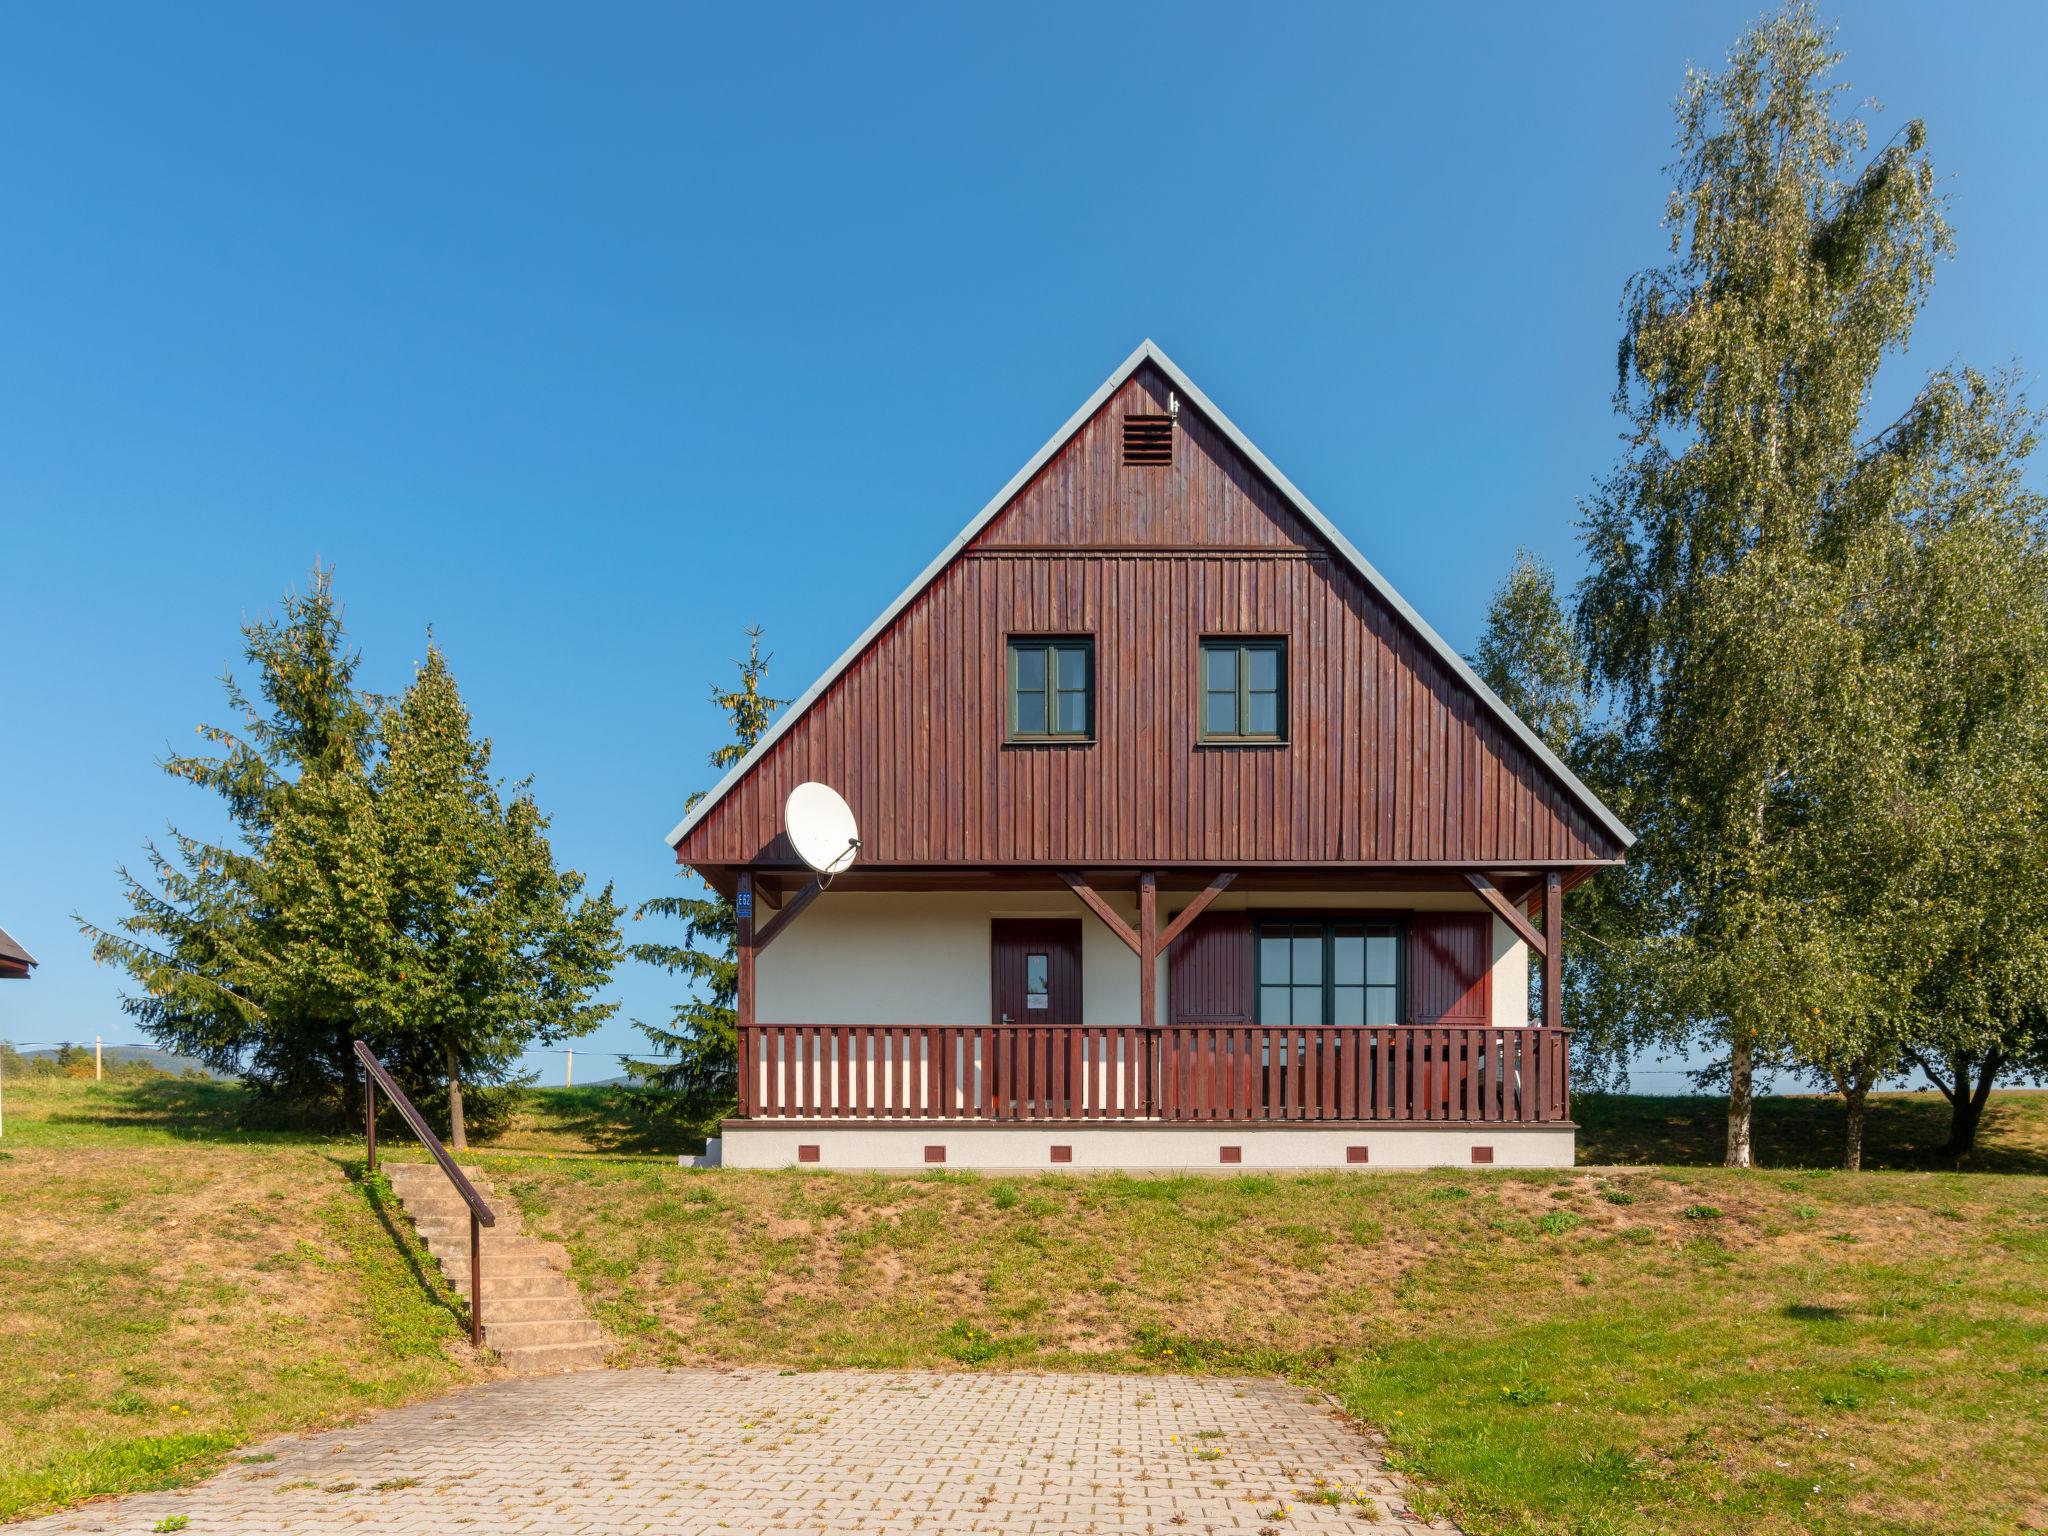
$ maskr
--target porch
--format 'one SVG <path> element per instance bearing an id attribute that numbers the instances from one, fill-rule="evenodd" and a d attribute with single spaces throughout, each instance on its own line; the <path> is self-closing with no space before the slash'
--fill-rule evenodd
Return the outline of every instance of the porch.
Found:
<path id="1" fill-rule="evenodd" d="M 740 1120 L 938 1120 L 972 1122 L 1270 1122 L 1546 1124 L 1569 1121 L 1567 1030 L 1549 1027 L 1184 1025 L 1137 1026 L 991 1024 L 975 1026 L 753 1024 L 739 1029 Z"/>
<path id="2" fill-rule="evenodd" d="M 1168 878 L 1052 872 L 948 889 L 906 890 L 876 871 L 828 895 L 813 885 L 777 892 L 742 875 L 733 882 L 746 919 L 757 895 L 776 910 L 758 929 L 743 921 L 736 1115 L 723 1126 L 722 1159 L 735 1166 L 1094 1168 L 1417 1166 L 1478 1162 L 1568 1167 L 1572 1159 L 1568 1032 L 1556 1024 L 1551 964 L 1544 964 L 1546 1020 L 1530 1018 L 1530 963 L 1548 961 L 1564 880 L 1523 872 L 1507 897 L 1486 874 L 1412 870 L 1305 882 L 1299 873 Z"/>

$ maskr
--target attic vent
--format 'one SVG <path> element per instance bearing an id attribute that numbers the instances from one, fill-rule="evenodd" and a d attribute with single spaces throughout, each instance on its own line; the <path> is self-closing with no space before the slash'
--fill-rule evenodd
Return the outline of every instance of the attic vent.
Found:
<path id="1" fill-rule="evenodd" d="M 1127 466 L 1170 466 L 1173 461 L 1173 417 L 1169 415 L 1134 415 L 1123 417 L 1122 463 Z"/>

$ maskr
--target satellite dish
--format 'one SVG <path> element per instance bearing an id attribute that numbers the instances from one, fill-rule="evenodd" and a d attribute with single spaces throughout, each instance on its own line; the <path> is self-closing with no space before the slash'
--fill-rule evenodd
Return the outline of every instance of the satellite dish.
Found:
<path id="1" fill-rule="evenodd" d="M 854 815 L 842 797 L 830 787 L 820 782 L 804 782 L 793 788 L 786 800 L 784 817 L 786 834 L 798 858 L 826 880 L 852 866 L 861 846 Z"/>

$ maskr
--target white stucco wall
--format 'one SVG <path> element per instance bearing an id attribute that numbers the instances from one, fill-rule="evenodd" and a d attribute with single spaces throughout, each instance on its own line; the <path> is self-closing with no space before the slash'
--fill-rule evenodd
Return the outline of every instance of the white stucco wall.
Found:
<path id="1" fill-rule="evenodd" d="M 1138 1023 L 1138 980 L 1133 953 L 1071 894 L 827 892 L 821 895 L 759 958 L 755 1016 L 763 1023 L 873 1024 L 974 1024 L 988 1022 L 991 1002 L 990 923 L 996 917 L 1081 919 L 1084 1023 L 1114 1025 Z M 1224 892 L 1211 911 L 1335 909 L 1480 910 L 1477 900 L 1448 893 Z M 1493 1022 L 1500 1027 L 1528 1023 L 1529 959 L 1526 946 L 1496 917 L 1491 985 Z M 1135 926 L 1136 899 L 1128 893 L 1103 892 L 1108 903 Z M 1163 956 L 1158 967 L 1156 1023 L 1167 1020 L 1167 976 Z M 1161 897 L 1162 925 L 1189 899 L 1179 892 Z"/>

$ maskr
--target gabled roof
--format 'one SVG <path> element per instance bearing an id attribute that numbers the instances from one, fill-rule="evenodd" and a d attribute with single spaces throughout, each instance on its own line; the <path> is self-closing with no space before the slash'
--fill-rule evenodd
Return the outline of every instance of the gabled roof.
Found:
<path id="1" fill-rule="evenodd" d="M 695 827 L 897 618 L 1011 502 L 1136 371 L 1148 362 L 1160 370 L 1187 402 L 1201 412 L 1286 499 L 1295 510 L 1502 725 L 1625 850 L 1636 837 L 1400 595 L 1344 535 L 1150 339 L 1143 341 L 935 558 L 810 687 L 787 708 L 749 752 L 737 762 L 666 837 L 673 848 Z"/>
<path id="2" fill-rule="evenodd" d="M 0 965 L 10 970 L 19 970 L 24 976 L 28 968 L 39 964 L 4 928 L 0 928 Z"/>

